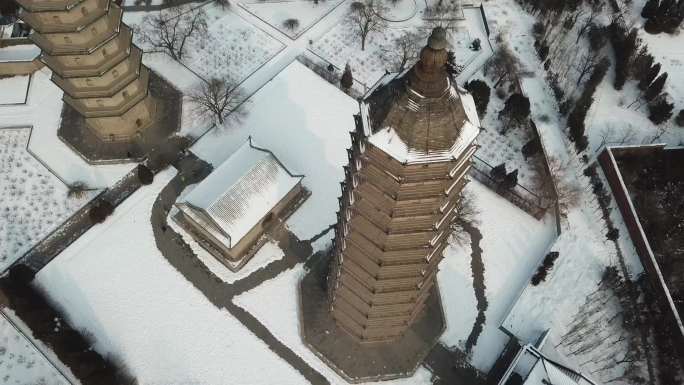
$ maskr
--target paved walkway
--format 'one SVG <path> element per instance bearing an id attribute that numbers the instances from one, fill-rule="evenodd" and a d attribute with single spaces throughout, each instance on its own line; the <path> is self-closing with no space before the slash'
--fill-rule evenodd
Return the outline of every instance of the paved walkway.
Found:
<path id="1" fill-rule="evenodd" d="M 266 344 L 276 354 L 297 370 L 312 384 L 329 384 L 326 378 L 310 366 L 300 357 L 274 336 L 259 320 L 243 309 L 233 303 L 232 299 L 237 295 L 258 286 L 265 280 L 273 278 L 308 258 L 313 253 L 309 242 L 299 240 L 288 230 L 281 226 L 272 234 L 285 254 L 283 258 L 232 284 L 226 283 L 212 273 L 199 259 L 192 250 L 172 228 L 166 224 L 170 209 L 183 189 L 188 185 L 199 182 L 211 171 L 211 166 L 193 156 L 184 158 L 174 164 L 180 171 L 161 192 L 154 204 L 152 210 L 151 222 L 157 246 L 168 262 L 199 290 L 216 306 L 226 310 Z"/>

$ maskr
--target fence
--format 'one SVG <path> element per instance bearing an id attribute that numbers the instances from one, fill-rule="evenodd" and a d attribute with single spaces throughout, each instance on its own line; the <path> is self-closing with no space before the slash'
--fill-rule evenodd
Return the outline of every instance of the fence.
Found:
<path id="1" fill-rule="evenodd" d="M 470 175 L 494 191 L 499 195 L 537 219 L 541 219 L 547 211 L 548 207 L 544 207 L 542 198 L 522 186 L 518 184 L 511 189 L 502 188 L 498 182 L 491 178 L 490 173 L 493 167 L 485 161 L 473 154 Z"/>
<path id="2" fill-rule="evenodd" d="M 650 152 L 664 149 L 664 145 L 646 146 L 607 147 L 598 155 L 598 161 L 602 168 L 610 186 L 635 248 L 651 285 L 661 306 L 666 310 L 668 322 L 678 331 L 677 336 L 680 341 L 679 346 L 684 355 L 684 327 L 679 313 L 670 293 L 657 261 L 656 260 L 648 240 L 644 232 L 614 156 L 614 151 L 631 152 Z"/>

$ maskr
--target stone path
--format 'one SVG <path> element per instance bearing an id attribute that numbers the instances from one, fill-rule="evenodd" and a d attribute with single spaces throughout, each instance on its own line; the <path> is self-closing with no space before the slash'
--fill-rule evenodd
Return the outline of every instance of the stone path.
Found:
<path id="1" fill-rule="evenodd" d="M 477 303 L 477 307 L 478 313 L 471 332 L 466 341 L 465 348 L 467 354 L 476 344 L 481 333 L 486 319 L 485 313 L 488 307 L 488 303 L 485 292 L 486 288 L 484 276 L 485 267 L 482 258 L 482 250 L 480 243 L 482 239 L 482 235 L 478 228 L 473 225 L 473 223 L 467 222 L 463 225 L 464 230 L 469 234 L 471 241 L 471 268 L 473 276 L 473 286 Z"/>
<path id="2" fill-rule="evenodd" d="M 283 258 L 232 284 L 226 283 L 212 273 L 199 259 L 192 250 L 172 228 L 166 224 L 170 209 L 183 189 L 188 185 L 199 182 L 211 172 L 211 168 L 208 164 L 193 156 L 188 156 L 173 165 L 180 171 L 161 192 L 152 208 L 151 222 L 157 246 L 168 262 L 199 290 L 216 306 L 226 310 L 266 344 L 276 354 L 297 370 L 312 384 L 329 384 L 326 378 L 310 366 L 300 357 L 279 340 L 257 319 L 248 312 L 231 302 L 235 296 L 259 285 L 265 280 L 273 278 L 308 258 L 312 251 L 309 241 L 301 241 L 282 225 L 272 234 L 285 254 Z"/>

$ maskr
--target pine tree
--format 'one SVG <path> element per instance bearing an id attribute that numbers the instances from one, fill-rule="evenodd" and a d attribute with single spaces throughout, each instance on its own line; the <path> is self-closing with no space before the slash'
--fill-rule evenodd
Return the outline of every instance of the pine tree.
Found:
<path id="1" fill-rule="evenodd" d="M 470 92 L 473 97 L 479 117 L 483 118 L 486 112 L 490 97 L 491 91 L 490 87 L 483 81 L 478 79 L 465 83 L 464 87 Z"/>
<path id="2" fill-rule="evenodd" d="M 654 80 L 647 89 L 644 94 L 644 99 L 650 102 L 654 100 L 657 96 L 661 94 L 668 76 L 667 72 L 664 72 Z"/>
<path id="3" fill-rule="evenodd" d="M 351 68 L 349 64 L 347 63 L 340 81 L 340 84 L 343 89 L 347 91 L 352 87 L 353 83 L 353 77 Z"/>
<path id="4" fill-rule="evenodd" d="M 522 124 L 530 115 L 530 103 L 527 97 L 519 93 L 513 93 L 506 101 L 504 107 L 499 113 L 499 117 L 506 117 L 518 124 Z M 501 131 L 504 133 L 509 129 L 508 125 Z"/>
<path id="5" fill-rule="evenodd" d="M 684 127 L 684 109 L 681 109 L 675 120 L 676 124 L 681 127 Z"/>
<path id="6" fill-rule="evenodd" d="M 456 61 L 456 57 L 454 51 L 449 50 L 448 52 L 447 50 L 447 56 L 446 71 L 447 73 L 452 79 L 458 75 L 459 75 L 462 70 L 459 66 Z"/>
<path id="7" fill-rule="evenodd" d="M 653 82 L 658 75 L 660 71 L 661 67 L 661 63 L 655 63 L 647 70 L 641 73 L 639 79 L 638 88 L 644 92 Z"/>
<path id="8" fill-rule="evenodd" d="M 490 171 L 490 176 L 495 182 L 499 183 L 503 181 L 506 176 L 507 172 L 506 173 L 505 163 L 502 163 L 497 166 L 493 167 Z"/>
<path id="9" fill-rule="evenodd" d="M 673 113 L 674 104 L 667 101 L 667 97 L 661 97 L 649 104 L 649 118 L 654 124 L 658 125 L 663 123 L 668 120 L 672 117 Z"/>
<path id="10" fill-rule="evenodd" d="M 541 142 L 539 137 L 534 137 L 536 138 L 532 139 L 525 144 L 521 149 L 521 151 L 525 159 L 529 157 L 533 156 L 541 152 Z"/>
<path id="11" fill-rule="evenodd" d="M 517 185 L 518 179 L 518 169 L 515 169 L 515 170 L 507 174 L 506 175 L 503 180 L 501 184 L 501 187 L 509 190 L 513 188 Z"/>
<path id="12" fill-rule="evenodd" d="M 649 19 L 655 16 L 658 10 L 659 6 L 659 0 L 648 0 L 644 6 L 641 13 L 641 16 L 646 19 Z"/>

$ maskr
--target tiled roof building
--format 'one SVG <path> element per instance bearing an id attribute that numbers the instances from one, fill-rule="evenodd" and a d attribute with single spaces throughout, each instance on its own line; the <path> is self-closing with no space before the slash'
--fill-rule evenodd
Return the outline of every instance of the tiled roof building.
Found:
<path id="1" fill-rule="evenodd" d="M 305 193 L 301 185 L 302 175 L 292 175 L 271 152 L 253 146 L 250 139 L 189 193 L 175 205 L 180 210 L 174 218 L 181 225 L 208 251 L 231 270 L 237 270 L 245 264 L 253 254 L 265 229 L 279 217 L 286 216 L 292 205 Z"/>

